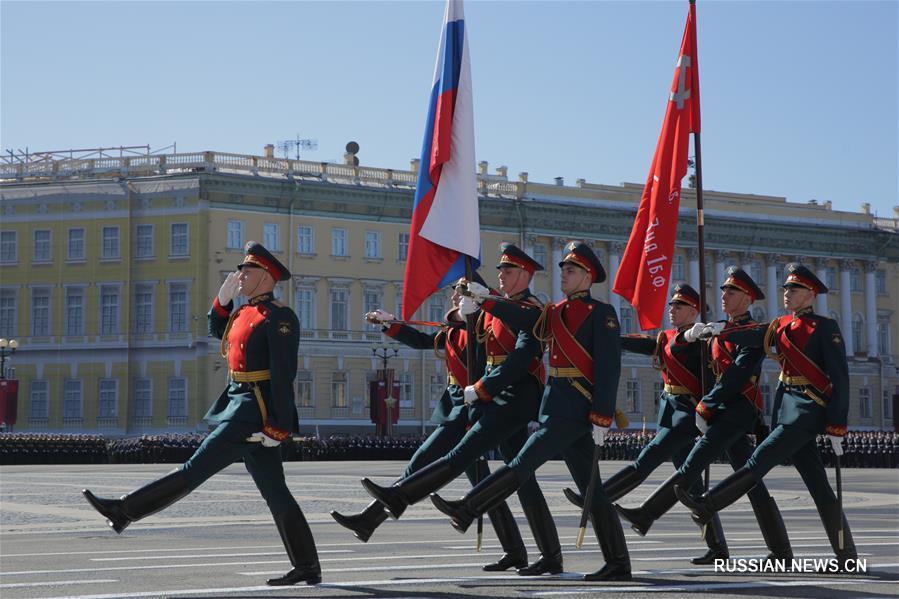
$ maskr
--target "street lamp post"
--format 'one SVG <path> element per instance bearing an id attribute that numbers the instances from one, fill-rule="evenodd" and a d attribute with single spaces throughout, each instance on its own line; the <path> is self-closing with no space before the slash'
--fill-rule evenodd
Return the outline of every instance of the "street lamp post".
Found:
<path id="1" fill-rule="evenodd" d="M 373 356 L 382 360 L 383 367 L 381 376 L 385 386 L 385 404 L 387 408 L 386 429 L 386 433 L 388 437 L 392 437 L 392 410 L 396 401 L 392 396 L 392 385 L 388 386 L 387 373 L 388 359 L 398 356 L 399 350 L 395 345 L 379 344 L 371 347 Z"/>
<path id="2" fill-rule="evenodd" d="M 16 351 L 18 347 L 18 341 L 14 339 L 7 340 L 6 338 L 0 338 L 0 379 L 6 379 L 6 362 L 7 356 L 13 355 Z"/>

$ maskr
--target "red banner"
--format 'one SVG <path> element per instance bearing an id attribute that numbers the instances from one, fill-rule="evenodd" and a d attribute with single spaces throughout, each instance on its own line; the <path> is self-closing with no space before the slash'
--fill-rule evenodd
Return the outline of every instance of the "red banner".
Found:
<path id="1" fill-rule="evenodd" d="M 369 383 L 370 403 L 370 420 L 377 425 L 387 425 L 389 415 L 390 424 L 397 424 L 399 413 L 400 382 L 394 378 L 394 369 L 380 370 L 378 372 L 378 379 Z"/>
<path id="2" fill-rule="evenodd" d="M 700 131 L 698 62 L 696 52 L 695 4 L 690 4 L 686 26 L 678 58 L 662 128 L 633 227 L 614 282 L 613 291 L 631 303 L 637 312 L 642 330 L 660 328 L 668 295 L 680 199 L 681 181 L 686 174 L 689 149 L 689 133 Z"/>

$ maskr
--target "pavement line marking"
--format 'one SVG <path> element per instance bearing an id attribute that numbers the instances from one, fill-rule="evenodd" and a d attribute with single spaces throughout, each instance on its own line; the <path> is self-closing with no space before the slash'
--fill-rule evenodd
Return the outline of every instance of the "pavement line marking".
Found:
<path id="1" fill-rule="evenodd" d="M 769 587 L 786 587 L 809 586 L 820 587 L 824 583 L 831 585 L 855 585 L 882 582 L 875 579 L 854 579 L 850 580 L 834 579 L 823 581 L 819 579 L 785 581 L 779 580 L 767 580 L 725 583 L 696 583 L 659 586 L 610 586 L 572 587 L 556 591 L 530 591 L 526 590 L 522 592 L 532 596 L 550 596 L 583 594 L 600 590 L 604 593 L 615 592 L 687 592 L 705 590 L 745 589 Z"/>
<path id="2" fill-rule="evenodd" d="M 115 554 L 173 552 L 204 551 L 217 549 L 220 547 L 192 547 L 188 548 L 140 549 L 117 549 L 70 552 L 51 552 L 10 554 L 4 553 L 4 558 L 23 557 L 38 557 L 62 555 L 85 555 L 114 553 Z M 422 545 L 422 540 L 410 541 L 370 541 L 364 544 L 358 541 L 333 543 L 317 543 L 317 547 L 355 547 L 359 548 L 377 546 L 416 545 Z M 853 528 L 853 537 L 857 540 L 887 538 L 899 538 L 899 532 L 885 529 L 857 530 Z M 430 545 L 440 546 L 444 549 L 469 549 L 470 545 L 458 545 L 459 536 L 453 539 L 427 541 Z M 813 536 L 791 536 L 791 540 L 801 541 L 826 540 L 826 535 L 809 533 Z M 759 541 L 757 537 L 738 538 L 742 533 L 736 533 L 736 538 L 727 537 L 732 542 L 752 542 Z M 628 545 L 644 543 L 649 544 L 659 544 L 664 542 L 638 537 L 639 540 L 628 541 Z M 280 549 L 283 545 L 255 545 L 244 547 L 248 549 Z M 860 536 L 859 532 L 885 532 L 893 534 Z M 677 536 L 698 536 L 698 529 L 696 533 L 676 533 Z M 533 538 L 525 535 L 522 539 L 533 542 Z M 562 535 L 560 539 L 574 539 L 575 537 Z M 499 548 L 499 546 L 483 545 L 482 548 Z M 653 537 L 670 535 L 654 533 Z"/>
<path id="3" fill-rule="evenodd" d="M 98 579 L 94 580 L 76 580 L 52 581 L 28 583 L 8 583 L 0 584 L 0 589 L 23 588 L 30 587 L 53 586 L 84 584 L 115 583 L 119 581 L 115 579 Z"/>
<path id="4" fill-rule="evenodd" d="M 176 556 L 170 555 L 144 556 L 113 557 L 107 558 L 89 558 L 90 561 L 100 562 L 138 560 L 184 559 L 214 558 L 223 557 L 247 557 L 276 555 L 281 556 L 286 555 L 283 546 L 280 551 L 257 553 L 234 553 L 212 554 L 199 554 L 187 555 L 181 554 Z M 316 552 L 319 554 L 338 554 L 357 553 L 352 550 L 338 550 L 320 550 Z"/>

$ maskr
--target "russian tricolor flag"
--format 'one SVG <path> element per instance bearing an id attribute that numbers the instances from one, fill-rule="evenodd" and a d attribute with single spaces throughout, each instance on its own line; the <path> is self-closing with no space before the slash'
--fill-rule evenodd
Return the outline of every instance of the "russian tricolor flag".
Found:
<path id="1" fill-rule="evenodd" d="M 404 319 L 411 319 L 414 313 L 427 297 L 465 274 L 465 256 L 472 256 L 472 269 L 479 265 L 480 239 L 470 64 L 462 0 L 447 0 L 430 99 L 414 199 L 402 302 Z"/>

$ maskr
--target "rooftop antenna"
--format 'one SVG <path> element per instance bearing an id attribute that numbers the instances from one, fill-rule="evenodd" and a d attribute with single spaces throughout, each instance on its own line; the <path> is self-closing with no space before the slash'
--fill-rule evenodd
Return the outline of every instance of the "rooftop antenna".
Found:
<path id="1" fill-rule="evenodd" d="M 290 150 L 295 150 L 295 159 L 300 160 L 300 149 L 314 151 L 318 149 L 318 143 L 317 139 L 301 138 L 298 133 L 295 139 L 285 140 L 277 142 L 277 147 L 283 154 L 284 158 L 289 158 Z"/>

